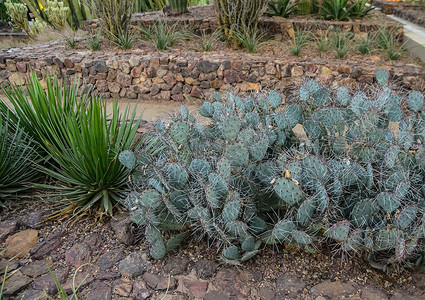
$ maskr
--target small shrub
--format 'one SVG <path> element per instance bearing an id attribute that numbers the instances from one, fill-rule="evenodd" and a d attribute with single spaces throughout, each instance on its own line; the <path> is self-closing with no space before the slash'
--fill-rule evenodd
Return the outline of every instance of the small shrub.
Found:
<path id="1" fill-rule="evenodd" d="M 136 39 L 136 36 L 135 36 L 128 31 L 122 31 L 124 32 L 119 32 L 117 36 L 116 36 L 111 40 L 113 44 L 120 48 L 124 50 L 128 50 L 131 49 L 133 44 Z"/>
<path id="2" fill-rule="evenodd" d="M 321 8 L 320 13 L 323 18 L 331 20 L 342 21 L 352 19 L 358 19 L 362 18 L 367 15 L 375 7 L 371 6 L 366 6 L 366 3 L 368 3 L 368 0 L 358 0 L 353 3 L 349 0 L 324 0 L 320 8 Z"/>
<path id="3" fill-rule="evenodd" d="M 384 26 L 380 26 L 377 32 L 376 37 L 376 41 L 378 45 L 382 50 L 386 50 L 389 60 L 397 60 L 405 50 L 405 43 L 401 44 L 398 42 L 401 40 L 401 36 L 402 32 L 400 32 L 400 28 L 396 27 L 389 29 Z"/>
<path id="4" fill-rule="evenodd" d="M 291 0 L 278 0 L 276 4 L 276 0 L 270 0 L 268 6 L 270 10 L 270 11 L 266 13 L 266 15 L 273 16 L 287 17 L 293 14 L 297 11 L 297 4 L 291 4 Z"/>
<path id="5" fill-rule="evenodd" d="M 371 53 L 372 49 L 374 45 L 374 42 L 370 35 L 366 35 L 368 36 L 364 38 L 358 40 L 356 44 L 357 44 L 357 48 L 360 53 L 365 55 Z"/>
<path id="6" fill-rule="evenodd" d="M 375 8 L 374 6 L 370 5 L 371 6 L 366 6 L 367 2 L 368 4 L 370 2 L 367 0 L 357 0 L 354 2 L 355 3 L 350 5 L 350 18 L 353 19 L 360 19 L 364 17 L 371 11 Z"/>
<path id="7" fill-rule="evenodd" d="M 37 147 L 36 143 L 19 127 L 19 123 L 16 125 L 9 120 L 9 115 L 7 114 L 0 113 L 0 208 L 2 205 L 1 199 L 9 199 L 19 197 L 20 192 L 30 189 L 32 183 L 34 183 L 37 178 L 38 173 L 34 166 L 34 165 L 39 159 L 36 149 Z"/>
<path id="8" fill-rule="evenodd" d="M 319 36 L 314 38 L 314 42 L 313 42 L 317 50 L 319 51 L 319 52 L 321 56 L 321 53 L 328 51 L 330 42 L 328 37 L 327 34 L 323 34 Z"/>
<path id="9" fill-rule="evenodd" d="M 249 53 L 255 53 L 261 46 L 265 44 L 265 42 L 261 40 L 265 39 L 266 33 L 261 33 L 259 29 L 256 29 L 252 31 L 250 31 L 246 28 L 244 28 L 239 31 L 234 32 L 236 40 L 238 41 L 238 43 L 248 50 Z"/>
<path id="10" fill-rule="evenodd" d="M 67 35 L 63 35 L 64 39 L 66 44 L 69 48 L 74 49 L 77 47 L 77 40 L 74 32 L 72 33 Z"/>
<path id="11" fill-rule="evenodd" d="M 341 59 L 345 57 L 348 51 L 348 49 L 351 43 L 352 37 L 353 36 L 351 32 L 337 30 L 333 35 L 331 39 L 335 50 L 337 53 L 338 58 Z"/>
<path id="12" fill-rule="evenodd" d="M 207 32 L 203 31 L 200 38 L 199 44 L 202 50 L 206 52 L 211 51 L 214 45 L 219 39 L 220 35 L 220 31 L 216 30 L 210 34 L 206 34 L 206 33 Z"/>
<path id="13" fill-rule="evenodd" d="M 302 49 L 311 42 L 311 32 L 299 30 L 295 32 L 294 39 L 290 39 L 290 44 L 288 48 L 291 54 L 295 56 L 300 56 L 301 54 Z"/>
<path id="14" fill-rule="evenodd" d="M 98 34 L 94 34 L 96 35 L 90 35 L 86 37 L 87 44 L 89 45 L 90 50 L 94 51 L 98 51 L 100 48 L 100 35 Z"/>
<path id="15" fill-rule="evenodd" d="M 158 50 L 166 50 L 175 44 L 180 40 L 185 39 L 188 35 L 187 30 L 182 31 L 177 29 L 177 24 L 169 25 L 165 20 L 161 20 L 156 22 L 150 27 L 146 27 L 138 28 L 142 33 L 145 37 L 147 39 L 153 43 Z"/>

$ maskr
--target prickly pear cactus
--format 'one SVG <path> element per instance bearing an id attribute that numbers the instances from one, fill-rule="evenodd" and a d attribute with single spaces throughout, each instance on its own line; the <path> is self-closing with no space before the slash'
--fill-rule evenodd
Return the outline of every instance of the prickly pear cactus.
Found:
<path id="1" fill-rule="evenodd" d="M 326 241 L 346 252 L 367 252 L 372 266 L 384 269 L 401 263 L 412 267 L 420 263 L 425 243 L 425 190 L 423 183 L 425 173 L 425 115 L 423 111 L 424 97 L 419 91 L 399 96 L 390 89 L 389 72 L 380 69 L 375 75 L 380 90 L 372 93 L 352 91 L 344 87 L 332 90 L 313 81 L 303 83 L 298 93 L 284 104 L 279 93 L 273 92 L 242 98 L 232 95 L 214 95 L 213 102 L 206 102 L 200 106 L 199 112 L 208 122 L 199 122 L 183 107 L 180 114 L 166 123 L 158 123 L 151 139 L 162 147 L 154 156 L 139 155 L 126 151 L 118 157 L 124 166 L 133 170 L 131 178 L 132 191 L 127 198 L 128 207 L 132 210 L 132 221 L 146 228 L 146 238 L 152 245 L 151 255 L 158 259 L 176 247 L 192 232 L 218 242 L 218 246 L 223 249 L 222 260 L 232 264 L 238 264 L 251 258 L 260 251 L 262 245 L 290 244 L 313 252 L 320 242 Z M 162 232 L 167 230 L 179 233 L 166 241 Z"/>

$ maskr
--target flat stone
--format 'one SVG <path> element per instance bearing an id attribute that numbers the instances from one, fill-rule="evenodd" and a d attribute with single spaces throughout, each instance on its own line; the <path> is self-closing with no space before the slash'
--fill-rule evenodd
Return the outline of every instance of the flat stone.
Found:
<path id="1" fill-rule="evenodd" d="M 4 256 L 7 258 L 22 258 L 28 255 L 30 249 L 36 245 L 38 241 L 38 230 L 28 229 L 30 230 L 25 230 L 17 233 L 7 238 L 5 244 L 5 252 Z"/>
<path id="2" fill-rule="evenodd" d="M 168 274 L 169 274 L 173 276 L 178 275 L 185 273 L 189 262 L 189 259 L 185 256 L 183 257 L 172 257 L 168 260 L 166 266 L 165 264 L 164 271 Z"/>
<path id="3" fill-rule="evenodd" d="M 296 276 L 290 275 L 284 275 L 279 277 L 278 277 L 276 281 L 276 288 L 280 291 L 285 295 L 295 296 L 301 293 L 306 286 L 306 284 L 303 280 Z"/>
<path id="4" fill-rule="evenodd" d="M 230 300 L 230 298 L 225 294 L 221 292 L 217 291 L 210 291 L 212 292 L 208 292 L 203 298 L 203 300 Z"/>
<path id="5" fill-rule="evenodd" d="M 361 299 L 364 300 L 388 300 L 388 298 L 385 292 L 378 288 L 369 286 L 367 286 L 363 288 L 361 294 Z"/>
<path id="6" fill-rule="evenodd" d="M 4 286 L 3 294 L 6 296 L 10 296 L 14 295 L 20 291 L 25 288 L 32 282 L 31 278 L 22 274 L 21 272 L 17 272 L 7 279 Z M 3 281 L 1 279 L 0 281 L 0 286 Z"/>
<path id="7" fill-rule="evenodd" d="M 31 257 L 38 260 L 42 259 L 45 257 L 50 255 L 52 251 L 54 251 L 59 248 L 62 244 L 63 241 L 62 238 L 65 234 L 64 232 L 58 232 L 51 235 L 45 240 L 39 243 L 34 247 L 30 250 Z"/>
<path id="8" fill-rule="evenodd" d="M 208 287 L 208 282 L 194 281 L 184 281 L 183 283 L 184 285 L 188 290 L 191 295 L 195 297 L 202 297 L 206 294 Z"/>
<path id="9" fill-rule="evenodd" d="M 52 264 L 53 263 L 49 260 L 43 260 L 39 261 L 35 261 L 25 266 L 20 270 L 23 274 L 33 278 L 35 278 L 45 274 L 48 273 L 48 269 Z"/>
<path id="10" fill-rule="evenodd" d="M 247 287 L 246 283 L 242 280 L 238 270 L 227 268 L 219 271 L 215 278 L 215 286 L 220 290 L 227 293 L 231 298 L 248 298 L 250 293 L 249 287 Z"/>
<path id="11" fill-rule="evenodd" d="M 202 259 L 198 261 L 197 261 L 194 266 L 198 276 L 203 279 L 211 278 L 215 273 L 217 269 L 218 265 L 216 262 L 208 260 Z"/>
<path id="12" fill-rule="evenodd" d="M 267 287 L 262 287 L 258 292 L 258 294 L 262 300 L 274 300 L 276 295 L 276 293 L 271 288 Z"/>
<path id="13" fill-rule="evenodd" d="M 239 85 L 240 90 L 243 91 L 258 91 L 262 89 L 262 87 L 260 83 L 244 82 Z"/>
<path id="14" fill-rule="evenodd" d="M 391 296 L 390 300 L 424 300 L 425 298 L 424 296 L 411 295 L 404 291 L 400 290 L 396 290 L 392 296 Z"/>
<path id="15" fill-rule="evenodd" d="M 112 290 L 110 285 L 103 281 L 95 281 L 91 287 L 91 289 L 88 293 L 87 295 L 87 299 L 94 300 L 110 300 L 112 292 L 110 291 Z"/>
<path id="16" fill-rule="evenodd" d="M 22 73 L 26 73 L 27 71 L 27 63 L 25 62 L 20 61 L 22 62 L 17 62 L 16 64 L 16 68 L 18 72 Z"/>
<path id="17" fill-rule="evenodd" d="M 82 244 L 76 244 L 71 247 L 66 253 L 65 255 L 65 259 L 68 264 L 73 266 L 76 268 L 78 268 L 84 264 L 88 262 L 89 262 L 91 254 L 91 250 L 89 246 L 84 243 L 80 243 Z"/>
<path id="18" fill-rule="evenodd" d="M 145 280 L 149 287 L 153 289 L 160 290 L 166 290 L 166 289 L 170 290 L 175 288 L 177 284 L 177 281 L 172 277 L 168 277 L 160 276 L 150 273 L 145 273 L 143 277 L 144 281 Z"/>
<path id="19" fill-rule="evenodd" d="M 18 295 L 17 299 L 28 300 L 38 300 L 43 299 L 42 296 L 44 296 L 44 292 L 42 291 L 31 289 L 26 289 L 24 292 L 19 295 Z"/>
<path id="20" fill-rule="evenodd" d="M 335 282 L 328 281 L 324 281 L 316 285 L 311 288 L 310 293 L 313 295 L 322 295 L 326 297 L 333 298 L 338 298 L 343 296 L 347 296 L 356 292 L 357 290 L 352 283 L 348 282 L 335 281 Z"/>
<path id="21" fill-rule="evenodd" d="M 107 73 L 108 69 L 107 65 L 106 65 L 105 61 L 99 60 L 93 62 L 94 69 L 99 73 Z"/>
<path id="22" fill-rule="evenodd" d="M 128 213 L 123 213 L 121 214 L 115 215 L 113 219 L 111 219 L 111 226 L 115 234 L 116 239 L 121 243 L 126 245 L 128 246 L 134 243 L 134 236 L 132 233 L 132 227 L 131 229 L 132 222 Z"/>
<path id="23" fill-rule="evenodd" d="M 13 220 L 6 220 L 1 222 L 0 223 L 0 243 L 1 243 L 10 235 L 16 232 L 17 228 L 17 221 Z"/>
<path id="24" fill-rule="evenodd" d="M 133 283 L 133 287 L 132 294 L 135 299 L 143 299 L 141 300 L 148 299 L 150 296 L 150 292 L 147 287 L 145 282 L 141 280 L 139 280 Z"/>
<path id="25" fill-rule="evenodd" d="M 114 265 L 119 261 L 123 259 L 124 255 L 124 252 L 120 249 L 114 249 L 108 252 L 99 257 L 96 264 L 100 267 L 99 268 L 100 271 L 104 271 L 110 268 Z"/>
<path id="26" fill-rule="evenodd" d="M 36 278 L 32 284 L 32 288 L 36 290 L 46 291 L 49 295 L 53 295 L 57 293 L 57 289 L 55 281 L 51 274 L 49 273 Z M 53 274 L 59 279 L 60 283 L 64 284 L 68 276 L 68 270 L 66 269 L 59 269 L 53 272 Z"/>
<path id="27" fill-rule="evenodd" d="M 13 84 L 19 85 L 23 85 L 27 82 L 26 81 L 25 75 L 18 73 L 12 73 L 9 77 L 8 79 L 10 83 L 10 84 L 15 85 Z"/>
<path id="28" fill-rule="evenodd" d="M 33 229 L 39 229 L 43 220 L 44 212 L 39 210 L 33 212 L 31 212 L 19 219 L 19 225 L 27 227 Z"/>
<path id="29" fill-rule="evenodd" d="M 7 267 L 7 272 L 9 273 L 14 270 L 15 270 L 19 267 L 19 263 L 17 260 L 3 259 L 1 260 L 0 261 L 0 275 L 4 274 Z"/>
<path id="30" fill-rule="evenodd" d="M 126 87 L 130 86 L 132 83 L 132 77 L 128 74 L 124 74 L 126 73 L 118 72 L 116 80 L 121 86 Z"/>
<path id="31" fill-rule="evenodd" d="M 147 253 L 139 252 L 133 252 L 120 262 L 118 267 L 121 274 L 126 277 L 136 277 L 143 274 L 148 268 L 148 258 L 146 254 Z"/>
<path id="32" fill-rule="evenodd" d="M 64 64 L 66 68 L 71 69 L 69 68 L 74 68 L 74 63 L 71 59 L 67 58 L 64 59 Z"/>
<path id="33" fill-rule="evenodd" d="M 120 278 L 113 283 L 113 294 L 124 297 L 129 297 L 132 291 L 133 286 L 132 282 L 128 279 L 124 278 Z"/>
<path id="34" fill-rule="evenodd" d="M 73 289 L 79 287 L 79 291 L 83 289 L 89 285 L 94 281 L 94 279 L 92 275 L 92 272 L 88 271 L 83 271 L 80 269 L 77 274 L 73 274 L 72 275 L 62 286 L 67 294 L 71 294 Z"/>

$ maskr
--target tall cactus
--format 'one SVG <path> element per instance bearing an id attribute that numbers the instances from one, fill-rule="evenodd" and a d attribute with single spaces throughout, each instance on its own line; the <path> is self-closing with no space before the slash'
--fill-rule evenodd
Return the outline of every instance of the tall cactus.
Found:
<path id="1" fill-rule="evenodd" d="M 189 10 L 187 10 L 188 4 L 188 0 L 169 0 L 169 4 L 172 11 L 181 14 L 185 13 Z"/>

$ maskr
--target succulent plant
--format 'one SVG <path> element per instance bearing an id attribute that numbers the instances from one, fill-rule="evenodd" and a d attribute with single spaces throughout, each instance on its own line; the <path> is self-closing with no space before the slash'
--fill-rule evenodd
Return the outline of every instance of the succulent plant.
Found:
<path id="1" fill-rule="evenodd" d="M 415 265 L 424 248 L 425 234 L 425 189 L 422 184 L 425 170 L 423 146 L 424 134 L 423 95 L 417 91 L 401 97 L 389 89 L 389 72 L 380 69 L 375 75 L 381 89 L 373 98 L 366 92 L 352 92 L 343 86 L 334 91 L 313 81 L 303 83 L 297 96 L 282 104 L 282 97 L 276 91 L 245 98 L 237 97 L 230 93 L 225 96 L 214 95 L 214 102 L 205 102 L 199 109 L 200 114 L 210 120 L 205 124 L 199 123 L 183 106 L 180 115 L 172 119 L 169 126 L 157 125 L 152 137 L 164 145 L 164 149 L 152 157 L 138 156 L 126 151 L 119 156 L 125 166 L 134 170 L 131 179 L 134 191 L 126 199 L 133 212 L 132 220 L 146 228 L 147 239 L 152 245 L 151 255 L 158 259 L 174 248 L 192 232 L 215 240 L 223 250 L 222 257 L 226 262 L 236 264 L 248 260 L 258 253 L 262 244 L 271 245 L 290 244 L 313 252 L 318 242 L 329 241 L 344 251 L 367 251 L 372 266 L 384 269 L 393 264 Z M 165 242 L 161 232 L 170 229 L 181 232 Z M 398 135 L 394 134 L 390 125 L 391 120 L 399 122 Z M 307 136 L 301 137 L 293 131 L 299 124 Z M 400 109 L 404 98 L 407 104 L 406 108 Z"/>

